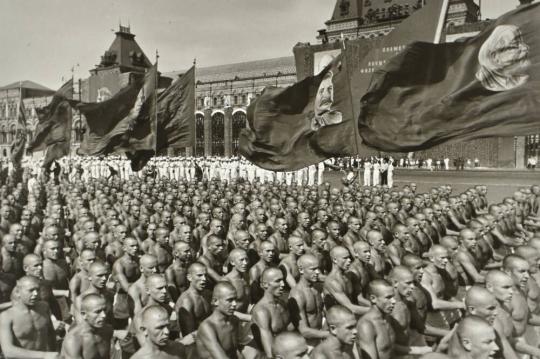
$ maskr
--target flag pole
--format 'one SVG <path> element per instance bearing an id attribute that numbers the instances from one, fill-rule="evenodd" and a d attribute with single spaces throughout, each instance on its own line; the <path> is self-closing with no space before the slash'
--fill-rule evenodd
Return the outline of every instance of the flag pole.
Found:
<path id="1" fill-rule="evenodd" d="M 158 123 L 157 100 L 157 94 L 159 77 L 158 70 L 158 64 L 159 54 L 157 49 L 156 48 L 155 59 L 155 64 L 156 70 L 155 68 L 154 99 L 154 156 L 157 157 L 158 153 Z"/>
<path id="2" fill-rule="evenodd" d="M 191 153 L 191 157 L 196 157 L 196 139 L 197 141 L 196 134 L 196 122 L 193 127 L 195 130 L 192 135 L 192 144 L 191 149 L 192 147 Z M 197 60 L 198 59 L 194 58 L 193 62 L 194 72 L 194 76 L 193 74 L 195 84 L 194 89 L 195 95 L 196 93 L 196 64 Z M 196 111 L 197 107 L 197 103 L 196 94 L 194 97 L 194 108 Z M 193 120 L 196 121 L 196 116 L 194 116 Z"/>
<path id="3" fill-rule="evenodd" d="M 352 92 L 350 76 L 350 72 L 349 65 L 347 61 L 345 39 L 343 33 L 341 33 L 342 56 L 342 60 L 345 65 L 346 71 L 347 84 L 349 92 L 349 99 L 351 111 L 354 120 L 355 116 L 352 96 Z M 359 149 L 358 136 L 359 138 L 358 127 L 356 123 L 353 125 L 354 129 L 354 136 L 355 142 L 356 156 L 360 155 L 359 154 Z"/>

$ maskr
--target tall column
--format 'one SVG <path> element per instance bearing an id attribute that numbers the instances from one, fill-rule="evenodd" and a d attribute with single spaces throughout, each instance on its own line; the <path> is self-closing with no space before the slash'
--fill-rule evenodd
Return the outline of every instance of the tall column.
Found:
<path id="1" fill-rule="evenodd" d="M 518 136 L 517 138 L 515 156 L 516 169 L 525 169 L 525 162 L 526 164 L 525 157 L 525 136 Z"/>
<path id="2" fill-rule="evenodd" d="M 204 155 L 207 156 L 211 156 L 212 154 L 212 131 L 211 114 L 212 110 L 210 108 L 206 108 L 204 111 Z"/>
<path id="3" fill-rule="evenodd" d="M 232 107 L 226 107 L 224 110 L 225 115 L 224 118 L 224 153 L 225 157 L 231 157 L 232 155 L 232 114 L 233 110 Z"/>

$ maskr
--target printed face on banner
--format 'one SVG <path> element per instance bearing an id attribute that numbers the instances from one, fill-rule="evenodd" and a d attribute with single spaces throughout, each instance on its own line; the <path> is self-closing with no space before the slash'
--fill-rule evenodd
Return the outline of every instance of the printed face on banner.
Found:
<path id="1" fill-rule="evenodd" d="M 520 30 L 517 26 L 511 25 L 502 25 L 496 27 L 490 36 L 483 44 L 479 52 L 478 59 L 480 68 L 476 74 L 476 78 L 480 81 L 484 88 L 493 91 L 505 91 L 513 89 L 524 84 L 528 81 L 529 77 L 525 72 L 531 65 L 529 58 L 529 47 L 524 41 Z"/>
<path id="2" fill-rule="evenodd" d="M 311 130 L 316 131 L 323 127 L 341 123 L 343 120 L 341 112 L 332 109 L 334 102 L 334 96 L 333 73 L 332 71 L 328 71 L 321 81 L 315 98 L 314 107 L 314 115 L 311 121 Z"/>

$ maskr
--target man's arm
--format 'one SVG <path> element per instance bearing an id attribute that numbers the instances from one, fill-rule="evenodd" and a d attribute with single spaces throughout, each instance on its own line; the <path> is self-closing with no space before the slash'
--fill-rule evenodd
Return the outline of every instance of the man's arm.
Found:
<path id="1" fill-rule="evenodd" d="M 73 336 L 67 336 L 64 341 L 62 349 L 63 358 L 68 359 L 83 359 L 83 352 L 80 338 Z"/>
<path id="2" fill-rule="evenodd" d="M 399 266 L 401 263 L 400 257 L 398 252 L 396 248 L 392 245 L 389 245 L 388 248 L 388 255 L 394 266 Z"/>
<path id="3" fill-rule="evenodd" d="M 140 294 L 137 286 L 131 286 L 128 291 L 128 295 L 130 296 L 133 301 L 134 307 L 134 313 L 138 313 L 143 307 L 143 303 L 141 301 Z"/>
<path id="4" fill-rule="evenodd" d="M 358 323 L 358 330 L 357 349 L 362 359 L 379 359 L 379 354 L 376 345 L 376 333 L 375 329 L 371 323 L 367 321 L 362 321 Z"/>
<path id="5" fill-rule="evenodd" d="M 177 306 L 178 310 L 177 317 L 178 317 L 178 321 L 182 335 L 185 337 L 197 330 L 195 323 L 195 319 L 192 313 L 192 303 L 188 300 L 182 300 Z"/>
<path id="6" fill-rule="evenodd" d="M 113 277 L 119 284 L 125 292 L 129 291 L 130 284 L 124 272 L 124 268 L 122 264 L 118 258 L 113 265 L 113 267 L 112 271 Z"/>
<path id="7" fill-rule="evenodd" d="M 197 332 L 197 338 L 211 355 L 213 359 L 227 359 L 229 358 L 227 354 L 219 344 L 219 340 L 214 329 L 208 323 L 202 322 Z"/>
<path id="8" fill-rule="evenodd" d="M 461 309 L 465 309 L 464 303 L 456 301 L 447 301 L 439 298 L 436 293 L 432 286 L 432 281 L 426 272 L 421 281 L 422 287 L 426 289 L 430 296 L 432 306 L 434 310 L 446 310 Z"/>
<path id="9" fill-rule="evenodd" d="M 253 322 L 258 327 L 260 335 L 260 339 L 263 347 L 264 352 L 267 358 L 272 358 L 272 352 L 273 336 L 270 327 L 270 321 L 269 314 L 263 308 L 258 310 L 254 310 L 252 314 Z"/>
<path id="10" fill-rule="evenodd" d="M 305 301 L 299 293 L 294 293 L 289 300 L 289 311 L 292 315 L 296 315 L 298 323 L 297 324 L 298 330 L 303 337 L 307 339 L 323 339 L 329 336 L 329 332 L 310 327 L 308 323 L 305 305 Z"/>
<path id="11" fill-rule="evenodd" d="M 362 315 L 369 311 L 370 307 L 365 307 L 353 304 L 349 298 L 345 294 L 342 290 L 342 288 L 339 288 L 338 284 L 333 281 L 325 281 L 325 287 L 338 303 L 344 306 L 355 314 Z"/>
<path id="12" fill-rule="evenodd" d="M 80 293 L 81 280 L 78 274 L 76 274 L 71 280 L 69 284 L 70 298 L 72 302 L 74 302 L 78 295 L 82 293 Z"/>
<path id="13" fill-rule="evenodd" d="M 288 266 L 284 263 L 283 263 L 279 265 L 279 267 L 285 276 L 285 278 L 286 282 L 291 289 L 295 287 L 297 283 L 292 274 Z"/>
<path id="14" fill-rule="evenodd" d="M 474 281 L 478 284 L 485 283 L 485 277 L 479 274 L 477 270 L 467 256 L 462 253 L 458 253 L 457 257 L 456 258 L 459 263 L 467 273 L 468 275 L 472 277 Z"/>

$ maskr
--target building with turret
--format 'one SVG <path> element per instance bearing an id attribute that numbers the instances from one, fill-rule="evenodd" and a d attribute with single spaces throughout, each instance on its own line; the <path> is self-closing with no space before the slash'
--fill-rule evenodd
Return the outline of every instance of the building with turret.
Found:
<path id="1" fill-rule="evenodd" d="M 391 32 L 405 19 L 430 0 L 336 0 L 334 7 L 329 9 L 330 19 L 324 23 L 325 28 L 318 31 L 318 44 L 300 43 L 294 47 L 292 56 L 206 67 L 196 67 L 196 90 L 194 147 L 168 151 L 168 155 L 183 154 L 199 156 L 234 156 L 238 154 L 238 142 L 240 131 L 247 126 L 247 108 L 251 101 L 259 96 L 266 86 L 286 87 L 314 73 L 314 53 L 326 51 L 340 51 L 339 39 L 368 43 Z M 129 27 L 120 26 L 109 48 L 99 58 L 98 65 L 89 70 L 89 77 L 76 82 L 74 98 L 89 102 L 102 101 L 111 97 L 129 82 L 134 73 L 144 73 L 153 63 L 139 45 Z M 414 154 L 424 158 L 478 158 L 482 166 L 523 168 L 529 156 L 540 156 L 540 133 L 522 137 L 493 138 L 446 144 Z M 448 9 L 441 37 L 441 42 L 452 42 L 464 37 L 475 36 L 491 22 L 479 20 L 480 10 L 473 0 L 449 0 Z M 0 88 L 0 157 L 8 156 L 16 119 L 16 106 L 19 96 L 18 83 Z M 33 108 L 46 104 L 54 91 L 28 81 L 23 83 L 23 96 L 29 116 L 29 136 L 37 121 Z M 72 141 L 73 151 L 77 148 L 84 135 L 84 120 L 74 111 Z M 165 88 L 187 70 L 187 65 L 184 70 L 163 72 L 159 80 L 159 88 Z M 362 156 L 377 153 L 367 148 L 362 148 Z M 519 0 L 524 4 L 532 2 L 529 0 Z"/>

